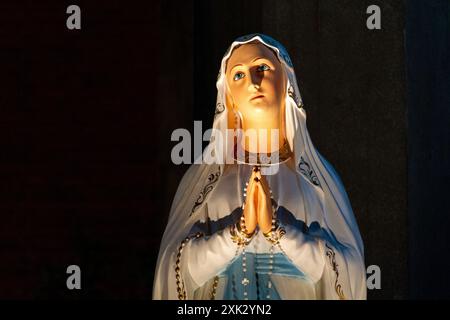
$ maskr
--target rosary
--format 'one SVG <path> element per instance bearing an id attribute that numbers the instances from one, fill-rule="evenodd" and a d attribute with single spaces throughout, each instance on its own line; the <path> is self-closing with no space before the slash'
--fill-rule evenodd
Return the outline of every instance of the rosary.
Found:
<path id="1" fill-rule="evenodd" d="M 244 300 L 248 300 L 248 289 L 250 282 L 248 274 L 247 261 L 247 254 L 246 247 L 251 241 L 256 233 L 256 230 L 250 234 L 246 228 L 244 213 L 241 217 L 236 224 L 231 227 L 230 231 L 232 239 L 238 246 L 236 253 L 237 256 L 241 248 L 242 250 L 242 268 L 243 278 L 241 282 L 243 289 Z M 267 288 L 268 289 L 266 299 L 271 299 L 271 293 L 272 283 L 270 278 L 273 272 L 274 256 L 274 250 L 275 246 L 280 246 L 280 239 L 285 234 L 285 230 L 281 227 L 280 227 L 276 216 L 277 208 L 272 204 L 276 203 L 273 199 L 272 194 L 272 190 L 270 190 L 270 197 L 272 205 L 273 214 L 272 215 L 272 226 L 270 231 L 266 233 L 263 233 L 265 239 L 271 243 L 269 254 L 269 266 Z M 243 193 L 244 199 L 242 207 L 244 211 L 247 194 L 248 182 L 246 182 Z M 258 165 L 253 168 L 253 172 L 259 172 L 260 168 Z M 256 182 L 260 181 L 259 177 L 254 177 Z M 233 286 L 235 285 L 235 281 L 233 281 Z M 235 293 L 235 288 L 232 289 Z"/>

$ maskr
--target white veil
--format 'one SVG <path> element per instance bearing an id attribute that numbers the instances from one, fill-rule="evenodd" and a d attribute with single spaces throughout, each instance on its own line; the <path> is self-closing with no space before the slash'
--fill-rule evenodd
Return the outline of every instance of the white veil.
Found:
<path id="1" fill-rule="evenodd" d="M 220 70 L 217 80 L 217 96 L 213 127 L 214 131 L 222 133 L 222 138 L 227 136 L 225 132 L 228 127 L 228 109 L 226 105 L 226 84 L 225 73 L 226 63 L 235 46 L 256 40 L 267 46 L 276 52 L 288 76 L 285 114 L 286 134 L 289 145 L 295 156 L 295 162 L 298 175 L 307 181 L 309 197 L 315 197 L 312 201 L 319 202 L 322 209 L 305 213 L 304 219 L 310 234 L 325 240 L 334 250 L 326 253 L 329 261 L 322 277 L 322 299 L 340 299 L 339 291 L 343 290 L 347 299 L 366 299 L 366 289 L 363 244 L 351 206 L 343 185 L 338 175 L 331 165 L 316 150 L 309 136 L 306 125 L 306 116 L 292 63 L 284 47 L 272 38 L 261 34 L 251 34 L 239 38 L 233 42 L 222 59 Z M 227 158 L 233 145 L 230 141 L 219 141 L 213 131 L 210 142 L 203 152 L 203 157 L 211 159 L 207 163 L 194 164 L 189 168 L 180 183 L 171 207 L 168 223 L 162 240 L 155 273 L 153 292 L 153 299 L 178 299 L 175 270 L 176 255 L 182 240 L 189 236 L 195 223 L 204 218 L 204 207 L 223 173 L 226 159 L 219 159 L 223 154 Z M 192 299 L 194 294 L 186 280 L 186 298 Z M 309 201 L 307 196 L 304 201 Z"/>

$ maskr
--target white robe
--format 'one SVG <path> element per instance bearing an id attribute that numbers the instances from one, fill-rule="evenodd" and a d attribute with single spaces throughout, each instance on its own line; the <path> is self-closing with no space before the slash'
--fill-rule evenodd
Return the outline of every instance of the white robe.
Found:
<path id="1" fill-rule="evenodd" d="M 228 108 L 226 104 L 226 87 L 225 70 L 226 62 L 235 46 L 254 40 L 259 41 L 276 52 L 288 77 L 285 101 L 285 128 L 287 141 L 293 153 L 291 161 L 281 164 L 279 172 L 267 178 L 276 202 L 292 214 L 283 221 L 287 232 L 281 241 L 281 248 L 296 267 L 307 275 L 308 281 L 295 281 L 288 277 L 272 276 L 274 284 L 282 299 L 366 299 L 366 277 L 363 244 L 353 212 L 342 182 L 335 170 L 315 148 L 307 131 L 306 116 L 292 63 L 284 47 L 272 38 L 258 33 L 242 37 L 234 41 L 223 58 L 216 85 L 218 89 L 212 135 L 209 144 L 201 156 L 213 160 L 191 165 L 180 183 L 170 210 L 169 219 L 162 241 L 155 273 L 153 299 L 176 299 L 180 297 L 178 291 L 185 294 L 185 299 L 209 299 L 215 275 L 225 268 L 235 256 L 237 247 L 230 239 L 228 227 L 232 222 L 233 212 L 242 206 L 243 184 L 248 180 L 250 168 L 246 165 L 226 165 L 234 147 L 233 140 L 227 140 L 228 118 Z M 268 248 L 262 245 L 266 240 L 258 235 L 247 249 L 266 253 Z M 193 234 L 198 226 L 207 236 L 187 241 L 180 254 L 180 246 L 184 239 Z M 224 278 L 217 285 L 216 298 L 223 297 Z M 218 139 L 217 133 L 225 139 Z M 178 257 L 178 263 L 180 270 L 176 269 Z"/>
<path id="2" fill-rule="evenodd" d="M 251 166 L 241 165 L 228 166 L 205 207 L 205 214 L 196 226 L 203 225 L 203 230 L 217 230 L 210 236 L 201 238 L 190 241 L 183 250 L 182 260 L 183 270 L 186 278 L 190 278 L 190 284 L 195 291 L 193 299 L 209 299 L 211 295 L 212 279 L 228 266 L 237 255 L 241 254 L 242 250 L 231 240 L 230 231 L 230 226 L 220 225 L 220 219 L 230 222 L 234 218 L 224 219 L 242 205 L 242 193 L 238 191 L 243 189 L 250 174 Z M 286 233 L 280 240 L 280 247 L 274 246 L 274 253 L 284 253 L 292 263 L 307 276 L 307 280 L 293 277 L 278 275 L 271 275 L 271 280 L 282 299 L 322 299 L 321 280 L 326 263 L 333 263 L 327 256 L 327 250 L 339 251 L 331 242 L 305 233 L 295 225 L 283 223 Z M 293 160 L 281 164 L 277 174 L 266 176 L 275 201 L 297 217 L 304 217 L 305 204 L 302 200 L 303 196 L 302 183 L 310 183 L 300 178 L 293 168 Z M 253 253 L 269 253 L 271 245 L 264 237 L 260 231 L 255 236 L 246 248 L 246 252 Z M 224 295 L 227 278 L 220 277 L 215 298 L 220 300 Z M 351 297 L 350 288 L 341 288 L 344 298 Z M 316 207 L 308 210 L 321 210 L 320 203 L 316 203 Z M 240 185 L 242 189 L 235 189 L 236 183 Z M 350 256 L 347 263 L 352 263 Z M 212 227 L 213 223 L 220 226 Z M 284 191 L 281 193 L 281 183 Z M 337 285 L 341 284 L 337 278 Z"/>

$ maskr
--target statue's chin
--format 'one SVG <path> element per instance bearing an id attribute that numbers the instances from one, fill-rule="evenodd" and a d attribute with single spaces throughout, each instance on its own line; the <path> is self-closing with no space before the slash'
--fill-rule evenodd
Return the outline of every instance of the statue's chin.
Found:
<path id="1" fill-rule="evenodd" d="M 267 114 L 268 117 L 270 112 L 271 114 L 271 106 L 269 105 L 265 102 L 260 102 L 262 103 L 256 103 L 252 104 L 252 111 L 254 114 L 254 116 L 261 116 L 265 114 Z"/>
<path id="2" fill-rule="evenodd" d="M 266 104 L 266 100 L 265 97 L 258 97 L 260 98 L 256 98 L 249 101 L 251 105 L 259 105 Z"/>

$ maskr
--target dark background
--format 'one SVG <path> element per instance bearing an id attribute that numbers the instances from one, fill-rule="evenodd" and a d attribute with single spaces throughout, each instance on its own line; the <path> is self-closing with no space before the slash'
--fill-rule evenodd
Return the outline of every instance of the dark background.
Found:
<path id="1" fill-rule="evenodd" d="M 410 296 L 417 298 L 450 298 L 450 259 L 448 255 L 450 248 L 450 122 L 450 0 L 419 1 L 415 0 L 408 3 L 406 30 L 407 37 L 406 41 L 408 74 L 408 171 L 409 252 Z"/>
<path id="2" fill-rule="evenodd" d="M 170 157 L 172 131 L 177 128 L 193 129 L 193 120 L 202 120 L 204 131 L 212 124 L 216 96 L 215 82 L 221 58 L 230 43 L 238 36 L 254 32 L 266 33 L 284 44 L 293 60 L 308 117 L 309 132 L 317 148 L 338 170 L 346 187 L 365 243 L 366 265 L 376 264 L 381 267 L 382 289 L 368 291 L 370 299 L 390 299 L 449 297 L 449 196 L 449 83 L 448 1 L 333 1 L 329 0 L 225 1 L 104 1 L 48 3 L 25 1 L 20 4 L 0 2 L 0 148 L 0 299 L 91 298 L 150 299 L 156 258 L 173 196 L 186 166 L 173 166 Z M 66 267 L 72 264 L 80 265 L 82 272 L 82 291 L 69 291 L 66 287 Z M 66 9 L 71 3 L 81 6 L 82 30 L 66 29 Z M 371 3 L 381 6 L 381 30 L 368 30 L 366 9 Z"/>

